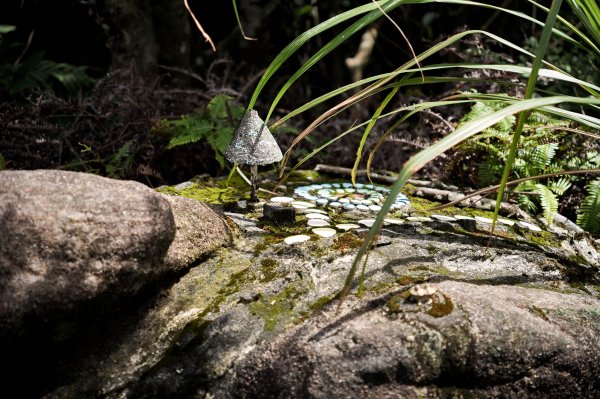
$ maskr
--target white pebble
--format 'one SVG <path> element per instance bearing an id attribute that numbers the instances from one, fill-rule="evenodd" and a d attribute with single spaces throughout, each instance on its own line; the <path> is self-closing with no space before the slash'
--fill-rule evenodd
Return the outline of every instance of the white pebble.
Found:
<path id="1" fill-rule="evenodd" d="M 392 225 L 400 225 L 404 223 L 403 221 L 398 219 L 387 218 L 383 220 L 385 222 Z"/>
<path id="2" fill-rule="evenodd" d="M 431 217 L 439 221 L 445 221 L 449 222 L 451 221 L 455 221 L 457 220 L 453 217 L 444 215 L 435 214 L 432 214 Z"/>
<path id="3" fill-rule="evenodd" d="M 535 232 L 541 232 L 542 230 L 541 228 L 537 226 L 530 223 L 523 221 L 521 221 L 517 223 L 517 226 L 528 229 Z"/>
<path id="4" fill-rule="evenodd" d="M 311 238 L 310 237 L 306 235 L 293 235 L 295 236 L 290 236 L 285 238 L 284 241 L 285 243 L 290 245 L 307 241 Z"/>
<path id="5" fill-rule="evenodd" d="M 274 197 L 270 199 L 271 202 L 280 203 L 290 203 L 295 201 L 294 198 L 290 197 L 280 196 L 278 197 Z"/>
<path id="6" fill-rule="evenodd" d="M 325 210 L 313 208 L 308 209 L 307 207 L 307 209 L 303 209 L 299 210 L 299 213 L 305 214 L 316 213 L 323 214 L 327 214 L 327 212 Z"/>
<path id="7" fill-rule="evenodd" d="M 459 220 L 477 220 L 474 218 L 469 216 L 461 215 L 454 215 L 455 218 Z"/>
<path id="8" fill-rule="evenodd" d="M 303 209 L 313 207 L 316 205 L 310 202 L 300 201 L 294 201 L 290 204 L 294 207 L 299 209 Z"/>
<path id="9" fill-rule="evenodd" d="M 433 220 L 429 217 L 424 217 L 413 216 L 405 218 L 409 221 L 414 222 L 428 222 Z"/>
<path id="10" fill-rule="evenodd" d="M 327 215 L 320 213 L 309 213 L 304 216 L 309 219 L 314 219 L 329 220 L 329 218 Z"/>
<path id="11" fill-rule="evenodd" d="M 310 227 L 321 227 L 330 226 L 330 225 L 327 221 L 320 219 L 310 219 L 307 221 L 307 225 Z"/>
<path id="12" fill-rule="evenodd" d="M 475 218 L 476 220 L 481 222 L 484 223 L 492 224 L 494 220 L 486 217 L 479 216 L 475 216 Z"/>
<path id="13" fill-rule="evenodd" d="M 312 232 L 322 237 L 327 238 L 336 235 L 336 231 L 334 229 L 330 228 L 322 227 L 324 228 L 316 228 L 312 229 Z"/>
<path id="14" fill-rule="evenodd" d="M 363 219 L 358 221 L 359 224 L 369 228 L 372 227 L 375 221 L 375 219 Z"/>
<path id="15" fill-rule="evenodd" d="M 343 224 L 337 224 L 335 227 L 341 230 L 348 231 L 346 230 L 356 229 L 360 227 L 359 225 L 351 223 L 347 223 Z"/>
<path id="16" fill-rule="evenodd" d="M 511 226 L 515 225 L 516 222 L 512 220 L 508 219 L 503 219 L 499 218 L 498 221 L 499 222 L 505 225 Z"/>

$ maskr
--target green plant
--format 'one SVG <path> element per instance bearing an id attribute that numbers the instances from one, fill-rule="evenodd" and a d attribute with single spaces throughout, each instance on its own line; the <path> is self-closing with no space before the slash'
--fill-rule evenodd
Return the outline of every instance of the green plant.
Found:
<path id="1" fill-rule="evenodd" d="M 8 163 L 0 153 L 0 171 L 6 169 L 7 163 Z"/>
<path id="2" fill-rule="evenodd" d="M 505 106 L 460 126 L 454 131 L 412 157 L 404 165 L 391 189 L 390 193 L 360 249 L 348 274 L 341 297 L 348 293 L 359 266 L 367 257 L 369 249 L 397 195 L 412 175 L 445 151 L 510 117 L 516 118 L 508 146 L 508 150 L 499 186 L 495 214 L 496 219 L 505 188 L 517 157 L 521 136 L 531 110 L 541 110 L 556 118 L 574 121 L 593 129 L 600 129 L 600 120 L 582 109 L 586 107 L 596 112 L 600 109 L 600 87 L 568 74 L 543 59 L 552 34 L 593 57 L 600 57 L 598 25 L 600 10 L 593 0 L 568 0 L 571 8 L 584 7 L 585 12 L 579 14 L 587 34 L 558 14 L 562 0 L 552 0 L 550 10 L 531 0 L 531 5 L 547 14 L 544 22 L 523 13 L 502 7 L 475 1 L 457 0 L 384 0 L 371 2 L 335 16 L 300 35 L 275 57 L 255 89 L 248 107 L 253 108 L 257 98 L 270 79 L 287 59 L 308 40 L 333 27 L 355 17 L 354 22 L 327 43 L 311 57 L 284 83 L 272 102 L 265 120 L 266 122 L 287 90 L 310 68 L 347 39 L 387 13 L 403 5 L 433 3 L 470 5 L 503 12 L 543 27 L 535 55 L 520 46 L 484 30 L 473 30 L 457 33 L 417 55 L 391 72 L 367 78 L 328 93 L 291 112 L 287 119 L 348 91 L 368 84 L 368 86 L 330 108 L 304 129 L 292 143 L 285 155 L 281 165 L 281 175 L 294 147 L 325 121 L 368 97 L 388 91 L 386 99 L 370 120 L 344 132 L 311 153 L 315 153 L 355 130 L 366 126 L 363 138 L 371 131 L 373 121 L 402 115 L 381 137 L 374 149 L 378 149 L 393 128 L 415 114 L 430 108 L 485 100 L 503 102 Z M 519 89 L 526 87 L 523 97 L 503 95 L 487 95 L 472 93 L 462 93 L 446 99 L 399 107 L 388 112 L 382 112 L 396 89 L 417 84 L 424 85 L 477 79 L 452 77 L 442 72 L 463 68 L 469 70 L 491 69 L 506 72 L 519 72 L 527 81 L 505 82 Z M 486 36 L 533 61 L 531 65 L 443 64 L 423 65 L 428 58 L 464 39 L 475 35 Z M 536 91 L 537 77 L 546 77 L 579 87 L 574 95 L 566 95 L 562 92 Z M 537 187 L 547 197 L 548 213 L 553 209 L 548 190 Z M 566 104 L 572 104 L 578 108 L 566 109 Z M 356 157 L 363 156 L 360 147 Z M 531 158 L 543 155 L 531 153 Z M 305 156 L 299 163 L 307 161 Z M 422 77 L 415 77 L 418 72 Z"/>
<path id="3" fill-rule="evenodd" d="M 68 95 L 76 94 L 81 90 L 92 86 L 96 82 L 87 73 L 87 66 L 76 66 L 65 63 L 59 63 L 45 58 L 44 52 L 40 51 L 28 54 L 29 44 L 25 45 L 10 41 L 5 43 L 3 35 L 15 30 L 15 26 L 0 25 L 0 92 L 5 91 L 11 96 L 39 88 L 57 91 L 63 91 Z"/>
<path id="4" fill-rule="evenodd" d="M 596 234 L 600 233 L 600 179 L 596 179 L 589 184 L 587 188 L 587 195 L 584 199 L 578 211 L 577 224 L 588 231 Z"/>
<path id="5" fill-rule="evenodd" d="M 514 162 L 513 173 L 517 179 L 558 172 L 567 169 L 581 169 L 581 164 L 570 168 L 566 160 L 555 157 L 559 148 L 558 143 L 567 133 L 560 129 L 569 128 L 569 122 L 551 117 L 546 113 L 534 110 L 527 118 Z M 516 120 L 511 114 L 494 125 L 482 130 L 480 134 L 466 141 L 457 147 L 459 156 L 468 161 L 465 165 L 478 161 L 478 182 L 480 187 L 490 186 L 500 179 L 509 154 L 508 148 L 511 142 Z M 542 180 L 527 180 L 516 186 L 514 190 L 523 193 L 518 195 L 518 201 L 522 209 L 534 213 L 542 211 L 549 224 L 558 209 L 559 198 L 570 188 L 575 177 L 568 178 L 559 176 Z M 461 123 L 467 123 L 481 118 L 507 106 L 505 102 L 477 101 L 471 108 L 470 112 L 463 117 Z M 553 141 L 548 143 L 550 137 Z"/>
<path id="6" fill-rule="evenodd" d="M 129 140 L 130 141 L 125 142 L 121 147 L 104 162 L 103 161 L 107 177 L 118 178 L 122 178 L 126 176 L 126 172 L 130 169 L 133 162 L 134 156 L 132 151 L 132 147 L 133 141 Z"/>
<path id="7" fill-rule="evenodd" d="M 224 154 L 235 130 L 244 113 L 244 108 L 241 106 L 232 102 L 232 97 L 221 94 L 216 96 L 212 99 L 201 113 L 184 116 L 178 120 L 163 121 L 158 128 L 158 131 L 162 132 L 171 137 L 167 148 L 170 149 L 175 147 L 197 142 L 203 140 L 213 149 L 216 159 L 222 169 L 225 165 L 225 161 Z"/>

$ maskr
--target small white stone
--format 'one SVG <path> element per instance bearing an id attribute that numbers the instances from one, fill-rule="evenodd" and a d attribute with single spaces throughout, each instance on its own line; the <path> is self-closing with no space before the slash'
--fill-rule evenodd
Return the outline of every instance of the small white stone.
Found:
<path id="1" fill-rule="evenodd" d="M 358 223 L 359 224 L 369 228 L 372 227 L 375 221 L 375 219 L 362 219 L 364 220 L 359 220 Z"/>
<path id="2" fill-rule="evenodd" d="M 499 222 L 505 225 L 511 226 L 515 225 L 516 222 L 512 220 L 508 219 L 500 219 L 499 217 L 498 222 Z"/>
<path id="3" fill-rule="evenodd" d="M 444 221 L 448 222 L 455 221 L 457 220 L 453 217 L 444 215 L 434 214 L 432 214 L 431 217 L 439 221 Z"/>
<path id="4" fill-rule="evenodd" d="M 291 202 L 291 204 L 294 208 L 301 209 L 309 208 L 311 207 L 315 207 L 315 204 L 311 203 L 312 202 L 300 201 L 295 201 Z"/>
<path id="5" fill-rule="evenodd" d="M 463 215 L 454 215 L 455 218 L 459 220 L 477 220 L 474 218 L 469 216 Z"/>
<path id="6" fill-rule="evenodd" d="M 486 217 L 479 216 L 475 216 L 475 219 L 483 223 L 492 224 L 494 220 Z"/>
<path id="7" fill-rule="evenodd" d="M 331 228 L 324 227 L 322 228 L 316 228 L 312 229 L 312 232 L 322 237 L 327 238 L 336 235 L 336 231 L 335 230 Z"/>
<path id="8" fill-rule="evenodd" d="M 542 230 L 541 228 L 535 225 L 524 221 L 521 221 L 517 223 L 517 226 L 528 229 L 535 232 L 541 232 Z"/>
<path id="9" fill-rule="evenodd" d="M 304 242 L 309 240 L 310 238 L 309 236 L 305 235 L 293 235 L 295 236 L 290 236 L 285 238 L 284 241 L 287 244 L 292 245 L 298 243 Z"/>
<path id="10" fill-rule="evenodd" d="M 382 207 L 378 205 L 370 205 L 369 208 L 371 211 L 378 212 L 382 209 Z"/>
<path id="11" fill-rule="evenodd" d="M 337 224 L 335 227 L 341 230 L 348 231 L 346 230 L 356 229 L 360 227 L 359 225 L 351 223 L 347 223 L 343 224 Z"/>
<path id="12" fill-rule="evenodd" d="M 327 215 L 320 213 L 309 213 L 304 216 L 309 219 L 314 219 L 329 220 L 329 218 Z"/>
<path id="13" fill-rule="evenodd" d="M 307 225 L 310 227 L 321 227 L 330 226 L 330 225 L 327 221 L 320 219 L 310 219 L 307 221 Z"/>
<path id="14" fill-rule="evenodd" d="M 327 214 L 327 211 L 321 209 L 311 208 L 307 208 L 299 210 L 299 213 L 304 214 L 316 213 L 323 214 Z"/>
<path id="15" fill-rule="evenodd" d="M 272 202 L 279 203 L 290 203 L 295 201 L 295 199 L 291 197 L 279 196 L 277 197 L 273 197 L 269 200 Z"/>
<path id="16" fill-rule="evenodd" d="M 392 225 L 400 225 L 404 223 L 402 220 L 390 218 L 387 218 L 383 220 L 385 222 Z"/>
<path id="17" fill-rule="evenodd" d="M 428 222 L 434 220 L 429 217 L 410 216 L 410 217 L 405 218 L 409 221 L 414 222 Z"/>
<path id="18" fill-rule="evenodd" d="M 365 205 L 357 205 L 356 208 L 361 211 L 368 211 L 369 209 L 369 207 Z"/>

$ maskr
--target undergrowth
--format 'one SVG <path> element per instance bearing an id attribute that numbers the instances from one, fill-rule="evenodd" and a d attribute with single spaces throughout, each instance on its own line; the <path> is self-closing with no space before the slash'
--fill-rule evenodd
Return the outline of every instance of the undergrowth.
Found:
<path id="1" fill-rule="evenodd" d="M 566 170 L 590 169 L 600 167 L 600 154 L 595 150 L 584 151 L 580 156 L 567 155 L 573 147 L 571 142 L 564 142 L 568 135 L 566 129 L 574 128 L 569 122 L 557 119 L 544 112 L 536 110 L 528 115 L 513 166 L 513 174 L 515 179 L 560 172 Z M 512 114 L 460 145 L 457 149 L 458 160 L 463 173 L 471 174 L 473 183 L 479 187 L 493 186 L 499 180 L 508 159 L 509 148 L 517 118 Z M 520 207 L 533 214 L 541 213 L 549 224 L 559 209 L 561 198 L 573 185 L 585 186 L 586 178 L 577 176 L 557 176 L 540 180 L 528 180 L 517 185 L 507 195 L 515 197 Z M 585 229 L 593 232 L 596 207 L 592 204 L 600 195 L 599 186 L 590 184 L 588 190 L 587 206 L 580 206 L 578 213 L 578 224 Z M 475 103 L 460 123 L 468 123 L 506 107 L 504 102 L 479 101 Z"/>

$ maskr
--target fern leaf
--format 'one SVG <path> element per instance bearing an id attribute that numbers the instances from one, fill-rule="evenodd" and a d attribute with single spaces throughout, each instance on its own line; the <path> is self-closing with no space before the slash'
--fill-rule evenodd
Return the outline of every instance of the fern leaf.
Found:
<path id="1" fill-rule="evenodd" d="M 584 229 L 594 234 L 600 234 L 600 179 L 596 179 L 589 184 L 587 188 L 587 194 L 580 206 L 577 217 L 577 224 Z"/>
<path id="2" fill-rule="evenodd" d="M 531 199 L 529 195 L 520 195 L 518 198 L 519 207 L 524 210 L 530 213 L 536 213 L 538 209 L 538 207 L 535 202 Z"/>
<path id="3" fill-rule="evenodd" d="M 567 177 L 562 177 L 559 179 L 550 181 L 548 185 L 548 188 L 558 196 L 562 196 L 571 186 L 572 184 L 569 178 Z"/>
<path id="4" fill-rule="evenodd" d="M 555 214 L 558 210 L 558 200 L 556 195 L 545 185 L 538 183 L 536 186 L 536 192 L 539 197 L 541 206 L 543 210 L 544 217 L 545 217 L 548 224 L 551 224 Z"/>
<path id="5" fill-rule="evenodd" d="M 168 149 L 178 146 L 196 142 L 208 136 L 214 126 L 207 120 L 203 119 L 199 119 L 196 117 L 185 117 L 180 120 L 169 122 L 168 121 L 167 126 L 175 130 L 175 136 L 171 138 L 167 148 Z"/>

